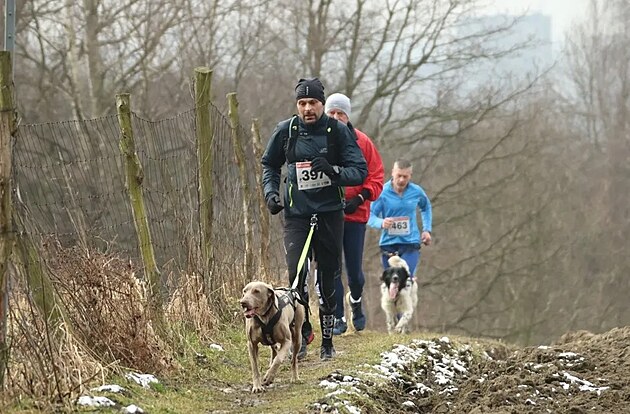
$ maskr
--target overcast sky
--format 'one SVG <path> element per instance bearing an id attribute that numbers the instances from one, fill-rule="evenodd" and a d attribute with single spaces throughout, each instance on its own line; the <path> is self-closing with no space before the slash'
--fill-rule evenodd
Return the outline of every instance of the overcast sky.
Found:
<path id="1" fill-rule="evenodd" d="M 504 13 L 511 14 L 519 14 L 528 11 L 531 13 L 539 12 L 552 17 L 552 34 L 554 43 L 562 40 L 564 36 L 564 32 L 571 26 L 571 23 L 577 19 L 582 19 L 586 16 L 587 5 L 590 0 L 491 0 L 487 2 L 492 5 L 488 7 L 486 14 Z"/>

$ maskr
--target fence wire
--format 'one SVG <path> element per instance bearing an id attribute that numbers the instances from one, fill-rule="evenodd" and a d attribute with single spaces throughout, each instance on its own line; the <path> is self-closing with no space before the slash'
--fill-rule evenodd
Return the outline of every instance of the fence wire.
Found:
<path id="1" fill-rule="evenodd" d="M 15 141 L 13 171 L 17 192 L 16 211 L 23 217 L 24 227 L 18 230 L 36 240 L 55 238 L 65 247 L 79 245 L 106 253 L 115 253 L 139 262 L 140 256 L 131 207 L 125 186 L 125 164 L 119 148 L 120 131 L 116 115 L 89 120 L 19 125 Z M 191 109 L 167 119 L 151 121 L 132 113 L 132 123 L 136 152 L 143 168 L 143 193 L 158 267 L 167 273 L 199 270 L 199 246 L 200 242 L 197 141 L 195 131 L 195 110 Z M 229 120 L 214 106 L 209 105 L 214 135 L 212 146 L 213 211 L 214 215 L 212 241 L 217 248 L 212 267 L 223 272 L 242 270 L 246 237 L 243 222 L 243 191 L 233 147 Z M 249 131 L 239 125 L 237 132 L 245 146 L 247 180 L 254 202 L 247 206 L 254 216 L 254 246 L 260 245 L 260 213 L 257 202 L 256 173 L 252 142 Z"/>

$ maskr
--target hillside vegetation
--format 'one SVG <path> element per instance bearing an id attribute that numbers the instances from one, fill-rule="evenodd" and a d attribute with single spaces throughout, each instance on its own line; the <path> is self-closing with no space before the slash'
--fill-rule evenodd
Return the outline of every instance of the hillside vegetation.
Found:
<path id="1" fill-rule="evenodd" d="M 146 305 L 146 289 L 129 263 L 112 256 L 49 245 L 49 259 L 60 306 L 57 320 L 42 321 L 16 285 L 13 294 L 11 363 L 1 411 L 15 413 L 91 411 L 165 413 L 308 413 L 312 412 L 373 413 L 417 412 L 422 413 L 525 413 L 529 412 L 630 413 L 630 327 L 620 327 L 597 335 L 584 331 L 567 333 L 550 345 L 520 347 L 487 339 L 456 336 L 445 333 L 416 331 L 409 335 L 388 335 L 382 327 L 335 337 L 337 357 L 327 362 L 319 361 L 319 331 L 306 359 L 300 365 L 301 381 L 291 384 L 288 363 L 284 364 L 275 382 L 263 394 L 252 394 L 243 317 L 236 297 L 226 297 L 220 317 L 210 311 L 196 276 L 184 276 L 168 304 L 164 327 L 156 333 Z M 78 404 L 90 397 L 107 397 L 111 406 L 95 407 Z M 140 386 L 130 376 L 150 375 L 156 380 Z M 261 363 L 266 367 L 270 353 L 267 347 L 262 350 Z M 97 388 L 103 385 L 124 387 L 119 393 Z"/>

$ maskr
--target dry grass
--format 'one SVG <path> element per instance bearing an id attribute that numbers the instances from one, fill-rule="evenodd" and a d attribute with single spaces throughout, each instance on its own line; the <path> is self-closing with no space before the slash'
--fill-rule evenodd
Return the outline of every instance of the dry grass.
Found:
<path id="1" fill-rule="evenodd" d="M 25 282 L 25 267 L 17 266 L 12 279 L 10 315 L 9 320 L 10 356 L 7 375 L 5 403 L 28 399 L 41 403 L 68 404 L 83 392 L 87 383 L 127 369 L 158 374 L 174 367 L 172 347 L 154 332 L 148 309 L 145 286 L 138 278 L 138 271 L 133 264 L 115 256 L 83 250 L 77 247 L 63 248 L 57 243 L 47 245 L 44 260 L 56 297 L 57 308 L 62 310 L 63 322 L 54 325 L 52 319 L 46 319 L 35 303 L 34 296 Z M 47 296 L 48 302 L 54 299 Z"/>
<path id="2" fill-rule="evenodd" d="M 64 406 L 70 411 L 76 398 L 97 382 L 104 383 L 107 378 L 129 369 L 164 377 L 181 368 L 175 357 L 186 357 L 197 342 L 212 342 L 222 324 L 233 319 L 238 310 L 237 302 L 241 289 L 252 278 L 232 263 L 230 268 L 218 273 L 226 276 L 223 284 L 220 303 L 210 303 L 204 293 L 203 278 L 198 274 L 169 274 L 171 290 L 165 309 L 166 332 L 156 334 L 149 309 L 146 287 L 141 279 L 143 272 L 137 265 L 116 255 L 98 252 L 79 247 L 64 247 L 55 241 L 47 241 L 38 249 L 46 278 L 54 293 L 39 294 L 37 287 L 28 286 L 27 271 L 32 271 L 33 265 L 16 264 L 11 275 L 11 289 L 9 325 L 10 353 L 5 391 L 0 408 L 13 406 L 20 401 L 26 401 L 38 411 L 51 411 L 45 407 L 52 406 L 55 411 Z M 40 297 L 45 297 L 48 306 L 53 302 L 60 318 L 45 318 Z"/>
<path id="3" fill-rule="evenodd" d="M 101 361 L 83 344 L 74 337 L 66 323 L 54 328 L 48 326 L 25 296 L 13 293 L 12 297 L 9 333 L 11 350 L 6 380 L 6 392 L 3 396 L 8 400 L 21 400 L 26 398 L 35 400 L 42 404 L 66 402 L 83 391 L 83 384 L 89 381 L 104 375 L 106 370 Z"/>
<path id="4" fill-rule="evenodd" d="M 132 263 L 115 256 L 81 250 L 77 247 L 64 249 L 57 245 L 47 261 L 54 278 L 54 285 L 66 311 L 67 318 L 76 338 L 107 364 L 116 363 L 142 371 L 158 373 L 170 366 L 169 349 L 154 332 L 148 306 L 145 285 L 138 277 L 141 273 Z"/>
<path id="5" fill-rule="evenodd" d="M 173 293 L 167 307 L 167 322 L 172 328 L 179 327 L 188 330 L 192 330 L 202 339 L 210 338 L 212 330 L 217 324 L 217 317 L 212 311 L 207 298 L 203 291 L 203 281 L 200 275 L 193 274 L 191 275 L 183 275 L 179 280 L 178 286 Z"/>

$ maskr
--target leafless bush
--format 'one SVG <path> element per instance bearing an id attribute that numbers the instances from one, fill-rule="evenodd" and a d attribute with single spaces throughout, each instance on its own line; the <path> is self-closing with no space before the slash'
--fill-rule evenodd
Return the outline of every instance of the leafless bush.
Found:
<path id="1" fill-rule="evenodd" d="M 53 282 L 66 311 L 66 315 L 75 336 L 102 360 L 107 363 L 118 362 L 125 366 L 148 372 L 159 372 L 171 366 L 168 348 L 154 331 L 146 301 L 145 285 L 138 277 L 139 271 L 132 262 L 126 261 L 114 255 L 82 250 L 77 247 L 63 248 L 56 244 L 48 244 L 46 250 L 49 256 L 46 261 L 53 277 Z"/>
<path id="2" fill-rule="evenodd" d="M 10 360 L 7 371 L 5 397 L 9 401 L 30 397 L 43 404 L 69 401 L 82 392 L 85 383 L 105 375 L 108 369 L 113 370 L 119 366 L 115 363 L 105 366 L 98 354 L 94 352 L 81 340 L 75 335 L 71 327 L 66 322 L 55 327 L 50 325 L 50 321 L 45 319 L 34 305 L 31 294 L 19 283 L 14 283 L 10 299 L 9 335 L 10 339 Z"/>

